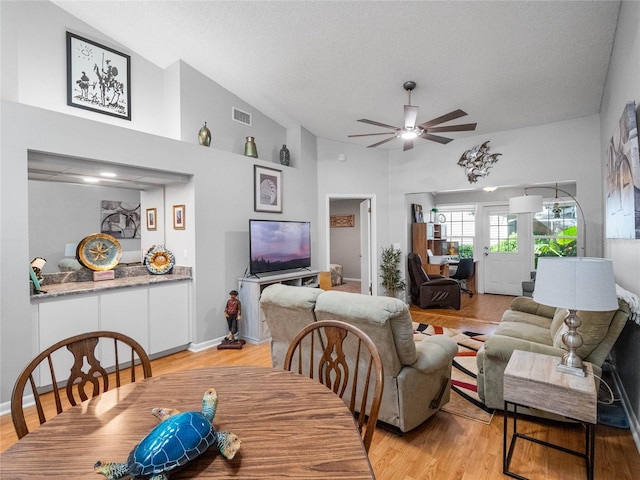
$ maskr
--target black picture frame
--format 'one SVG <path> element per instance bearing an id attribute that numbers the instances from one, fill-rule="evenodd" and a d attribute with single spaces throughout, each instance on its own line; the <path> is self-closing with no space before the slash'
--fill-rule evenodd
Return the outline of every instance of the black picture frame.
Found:
<path id="1" fill-rule="evenodd" d="M 67 60 L 67 105 L 112 116 L 131 121 L 131 63 L 130 56 L 103 45 L 70 32 L 66 32 Z"/>
<path id="2" fill-rule="evenodd" d="M 261 212 L 282 213 L 282 171 L 280 170 L 254 165 L 254 211 Z"/>

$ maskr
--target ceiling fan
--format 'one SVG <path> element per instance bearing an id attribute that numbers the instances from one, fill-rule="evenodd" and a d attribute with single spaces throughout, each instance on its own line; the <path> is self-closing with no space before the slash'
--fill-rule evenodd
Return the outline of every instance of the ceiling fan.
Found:
<path id="1" fill-rule="evenodd" d="M 409 104 L 404 106 L 404 126 L 402 128 L 366 119 L 360 119 L 356 121 L 391 129 L 394 131 L 387 132 L 364 134 L 348 135 L 348 137 L 358 137 L 380 135 L 391 135 L 390 137 L 368 146 L 367 148 L 376 147 L 397 138 L 402 138 L 404 142 L 403 151 L 414 148 L 414 139 L 418 137 L 444 144 L 450 143 L 453 139 L 432 134 L 432 133 L 463 131 L 473 131 L 476 127 L 476 123 L 445 126 L 435 126 L 467 115 L 467 113 L 459 109 L 416 126 L 418 107 L 411 105 L 411 91 L 416 87 L 416 83 L 412 81 L 407 81 L 403 85 L 409 96 Z"/>

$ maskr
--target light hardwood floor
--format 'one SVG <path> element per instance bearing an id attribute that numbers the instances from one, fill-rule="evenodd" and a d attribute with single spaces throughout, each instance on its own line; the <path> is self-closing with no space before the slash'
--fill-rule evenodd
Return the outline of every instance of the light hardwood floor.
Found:
<path id="1" fill-rule="evenodd" d="M 503 417 L 501 412 L 497 412 L 489 426 L 444 412 L 438 412 L 421 426 L 402 436 L 379 427 L 376 431 L 369 455 L 377 480 L 405 480 L 504 479 L 502 472 L 502 453 Z M 482 333 L 492 333 L 503 312 L 509 305 L 511 297 L 492 295 L 475 295 L 472 300 L 464 296 L 461 311 L 437 309 L 423 310 L 412 307 L 412 315 L 415 321 Z M 629 431 L 598 425 L 596 432 L 595 480 L 638 478 L 640 470 L 640 457 Z M 512 470 L 532 479 L 583 480 L 586 476 L 583 460 L 564 453 L 519 440 L 512 464 Z M 241 350 L 218 350 L 214 348 L 200 353 L 182 352 L 153 361 L 153 375 L 158 376 L 175 370 L 220 365 L 254 365 L 271 366 L 268 343 L 258 346 L 248 344 Z M 561 443 L 569 448 L 582 449 L 583 432 L 581 426 L 523 420 L 518 427 L 544 440 Z M 0 417 L 0 452 L 16 442 L 16 438 L 9 415 Z M 31 413 L 30 425 L 38 422 Z"/>

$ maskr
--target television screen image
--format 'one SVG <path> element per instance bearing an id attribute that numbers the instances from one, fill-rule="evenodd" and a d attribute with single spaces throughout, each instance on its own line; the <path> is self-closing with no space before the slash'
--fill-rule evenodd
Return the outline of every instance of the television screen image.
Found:
<path id="1" fill-rule="evenodd" d="M 307 268 L 311 266 L 311 254 L 310 222 L 262 220 L 249 220 L 250 246 L 250 275 L 262 273 Z"/>

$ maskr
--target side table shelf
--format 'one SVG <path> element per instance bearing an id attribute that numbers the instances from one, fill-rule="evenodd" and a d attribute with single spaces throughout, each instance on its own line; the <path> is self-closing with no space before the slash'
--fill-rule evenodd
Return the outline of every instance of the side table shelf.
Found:
<path id="1" fill-rule="evenodd" d="M 514 351 L 504 372 L 504 407 L 503 456 L 503 474 L 522 480 L 526 478 L 509 470 L 515 445 L 518 438 L 536 443 L 584 458 L 588 480 L 593 480 L 595 449 L 595 431 L 597 420 L 597 395 L 591 363 L 585 362 L 586 376 L 582 377 L 560 372 L 556 368 L 560 358 L 552 356 L 516 350 Z M 585 444 L 584 451 L 573 450 L 517 432 L 518 406 L 533 408 L 563 416 L 581 423 L 585 426 Z M 514 424 L 509 443 L 509 406 L 513 407 L 512 418 Z"/>
<path id="2" fill-rule="evenodd" d="M 257 344 L 264 343 L 270 339 L 270 333 L 261 311 L 259 301 L 262 290 L 271 284 L 280 283 L 288 285 L 319 288 L 319 271 L 313 270 L 304 270 L 277 274 L 266 274 L 262 276 L 243 277 L 238 279 L 238 296 L 242 306 L 242 319 L 238 323 L 238 331 L 241 338 L 250 343 Z"/>

